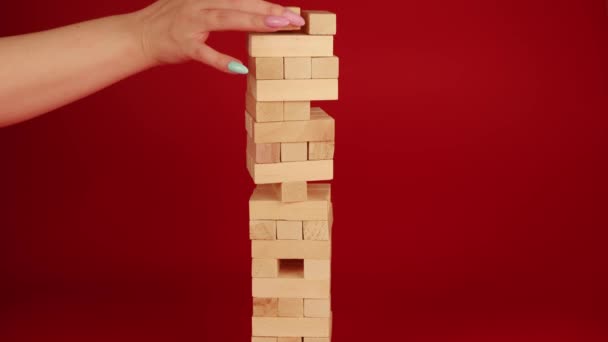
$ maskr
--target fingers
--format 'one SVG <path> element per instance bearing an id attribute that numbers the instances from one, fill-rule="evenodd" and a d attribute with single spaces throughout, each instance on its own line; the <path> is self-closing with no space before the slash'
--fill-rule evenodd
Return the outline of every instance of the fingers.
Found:
<path id="1" fill-rule="evenodd" d="M 207 45 L 198 43 L 192 54 L 192 58 L 203 63 L 211 66 L 223 72 L 234 74 L 248 74 L 248 69 L 237 59 L 221 53 Z"/>
<path id="2" fill-rule="evenodd" d="M 208 9 L 218 9 L 233 10 L 253 13 L 261 15 L 266 15 L 281 16 L 285 12 L 285 8 L 280 5 L 261 0 L 210 0 L 205 2 L 205 7 Z"/>
<path id="3" fill-rule="evenodd" d="M 267 32 L 275 31 L 280 28 L 290 25 L 290 21 L 286 18 L 279 16 L 267 16 L 231 10 L 214 10 L 206 10 L 205 15 L 201 17 L 202 24 L 206 31 L 224 31 L 229 30 L 244 31 Z"/>
<path id="4" fill-rule="evenodd" d="M 268 16 L 283 17 L 287 19 L 292 25 L 301 26 L 305 24 L 304 19 L 299 15 L 289 10 L 282 6 L 262 0 L 210 0 L 204 3 L 205 9 L 233 10 L 234 11 L 247 12 L 260 15 Z"/>

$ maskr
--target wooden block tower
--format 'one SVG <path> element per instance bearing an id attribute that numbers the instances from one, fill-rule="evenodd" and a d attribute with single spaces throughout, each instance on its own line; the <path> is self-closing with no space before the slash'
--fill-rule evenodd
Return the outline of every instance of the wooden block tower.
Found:
<path id="1" fill-rule="evenodd" d="M 247 151 L 247 167 L 256 187 L 249 201 L 250 221 L 250 238 L 252 242 L 252 291 L 253 299 L 252 342 L 329 342 L 331 338 L 332 315 L 330 289 L 332 229 L 333 215 L 329 183 L 307 183 L 311 181 L 327 181 L 333 179 L 333 162 L 335 138 L 335 120 L 321 108 L 311 106 L 311 101 L 338 100 L 338 59 L 333 52 L 333 42 L 336 31 L 336 15 L 326 11 L 301 11 L 307 23 L 302 29 L 273 33 L 249 34 L 250 73 L 248 77 L 246 107 Z M 290 7 L 296 12 L 300 12 L 299 8 Z"/>

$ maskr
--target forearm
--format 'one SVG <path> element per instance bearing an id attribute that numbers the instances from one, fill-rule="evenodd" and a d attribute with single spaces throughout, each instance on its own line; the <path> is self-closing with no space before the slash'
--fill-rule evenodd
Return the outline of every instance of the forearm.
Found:
<path id="1" fill-rule="evenodd" d="M 0 38 L 0 127 L 25 120 L 49 111 L 86 96 L 118 81 L 152 66 L 154 62 L 145 56 L 143 51 L 140 32 L 141 28 L 137 14 L 127 14 L 98 19 L 42 32 L 12 37 Z"/>

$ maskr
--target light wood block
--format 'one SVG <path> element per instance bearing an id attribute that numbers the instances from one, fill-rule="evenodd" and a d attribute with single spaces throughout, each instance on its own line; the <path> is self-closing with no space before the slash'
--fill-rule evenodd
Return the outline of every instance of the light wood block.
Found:
<path id="1" fill-rule="evenodd" d="M 249 113 L 255 122 L 264 122 L 283 121 L 284 117 L 284 111 L 285 107 L 283 101 L 265 102 L 259 102 L 248 92 L 246 96 L 246 107 L 247 113 Z"/>
<path id="2" fill-rule="evenodd" d="M 266 122 L 255 122 L 250 118 L 251 125 L 247 125 L 248 133 L 253 139 L 255 143 L 314 142 L 318 141 L 325 142 L 335 140 L 335 120 L 322 109 L 316 107 L 311 109 L 310 120 L 298 121 Z"/>
<path id="3" fill-rule="evenodd" d="M 280 278 L 252 278 L 252 293 L 253 297 L 289 298 L 329 298 L 330 292 L 330 280 L 312 280 L 302 279 Z"/>
<path id="4" fill-rule="evenodd" d="M 297 202 L 306 201 L 308 192 L 307 183 L 306 181 L 296 181 L 298 182 L 293 182 L 275 183 L 271 185 L 278 196 L 281 202 Z"/>
<path id="5" fill-rule="evenodd" d="M 338 79 L 300 79 L 278 80 L 256 80 L 253 75 L 248 75 L 248 90 L 257 101 L 305 101 L 328 100 L 338 100 Z"/>
<path id="6" fill-rule="evenodd" d="M 253 316 L 258 317 L 274 317 L 278 316 L 278 298 L 263 298 L 259 297 L 257 298 L 253 298 Z"/>
<path id="7" fill-rule="evenodd" d="M 277 337 L 252 337 L 252 342 L 278 342 L 278 341 Z"/>
<path id="8" fill-rule="evenodd" d="M 330 342 L 331 337 L 304 337 L 303 340 L 303 342 Z"/>
<path id="9" fill-rule="evenodd" d="M 277 342 L 302 342 L 303 340 L 303 338 L 301 337 L 278 337 L 278 338 Z"/>
<path id="10" fill-rule="evenodd" d="M 314 280 L 329 280 L 331 273 L 331 260 L 320 260 L 304 259 L 304 278 Z"/>
<path id="11" fill-rule="evenodd" d="M 249 210 L 250 220 L 329 220 L 330 214 L 330 209 L 331 185 L 326 183 L 316 183 L 307 185 L 307 200 L 302 202 L 284 203 L 280 198 L 271 185 L 258 185 L 253 192 L 249 202 Z"/>
<path id="12" fill-rule="evenodd" d="M 304 26 L 303 31 L 310 35 L 335 35 L 337 31 L 337 18 L 335 13 L 324 11 L 306 10 L 301 12 L 307 24 Z"/>
<path id="13" fill-rule="evenodd" d="M 302 221 L 277 221 L 277 240 L 303 240 L 303 225 Z"/>
<path id="14" fill-rule="evenodd" d="M 261 143 L 257 144 L 254 142 L 252 137 L 248 136 L 247 139 L 247 154 L 251 156 L 255 161 L 255 163 L 263 164 L 270 163 L 277 163 L 281 161 L 281 149 L 282 147 L 280 143 Z"/>
<path id="15" fill-rule="evenodd" d="M 250 240 L 276 240 L 276 221 L 272 220 L 250 220 Z"/>
<path id="16" fill-rule="evenodd" d="M 316 220 L 314 221 L 304 221 L 303 226 L 303 235 L 305 240 L 330 240 L 330 229 L 329 220 Z"/>
<path id="17" fill-rule="evenodd" d="M 297 142 L 295 143 L 280 143 L 280 156 L 281 162 L 306 161 L 308 158 L 308 142 Z M 267 145 L 272 145 L 273 148 L 276 148 L 275 143 Z"/>
<path id="18" fill-rule="evenodd" d="M 285 33 L 253 33 L 249 35 L 248 46 L 249 56 L 256 57 L 300 57 L 323 56 L 333 56 L 333 36 L 313 36 L 305 34 Z"/>
<path id="19" fill-rule="evenodd" d="M 331 257 L 331 241 L 317 241 L 295 240 L 277 240 L 273 241 L 259 240 L 252 240 L 252 258 L 269 259 L 314 259 L 329 260 Z"/>
<path id="20" fill-rule="evenodd" d="M 311 62 L 311 77 L 314 79 L 337 79 L 339 76 L 339 58 L 336 56 L 332 56 L 330 57 L 312 57 Z"/>
<path id="21" fill-rule="evenodd" d="M 250 74 L 254 75 L 255 78 L 261 80 L 277 80 L 284 79 L 284 59 L 281 57 L 249 57 L 249 66 Z"/>
<path id="22" fill-rule="evenodd" d="M 330 160 L 334 159 L 335 143 L 334 141 L 326 141 L 324 142 L 309 142 L 308 147 L 308 160 Z"/>
<path id="23" fill-rule="evenodd" d="M 248 162 L 248 168 L 251 176 L 255 184 L 268 184 L 285 182 L 306 181 L 316 181 L 329 180 L 333 179 L 333 160 L 319 160 L 317 161 L 287 162 L 285 163 L 259 164 Z M 248 157 L 251 161 L 253 158 L 249 156 Z"/>
<path id="24" fill-rule="evenodd" d="M 328 318 L 331 316 L 330 303 L 330 299 L 304 299 L 304 317 L 311 317 Z"/>
<path id="25" fill-rule="evenodd" d="M 252 278 L 274 278 L 278 277 L 279 273 L 279 260 L 275 259 L 252 259 Z"/>
<path id="26" fill-rule="evenodd" d="M 278 307 L 278 317 L 304 317 L 304 298 L 279 298 Z"/>
<path id="27" fill-rule="evenodd" d="M 311 79 L 312 77 L 311 66 L 312 68 L 312 57 L 284 57 L 284 79 Z M 254 77 L 257 79 L 261 79 L 262 78 Z"/>
<path id="28" fill-rule="evenodd" d="M 330 332 L 331 318 L 302 318 L 280 317 L 252 317 L 252 335 L 257 336 L 271 336 L 294 337 L 329 337 Z"/>
<path id="29" fill-rule="evenodd" d="M 283 121 L 295 121 L 310 120 L 311 106 L 310 101 L 284 101 L 284 110 Z"/>

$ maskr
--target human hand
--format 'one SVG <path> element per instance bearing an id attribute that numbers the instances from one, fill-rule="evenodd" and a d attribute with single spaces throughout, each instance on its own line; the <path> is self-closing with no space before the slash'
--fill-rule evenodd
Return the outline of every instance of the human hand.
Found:
<path id="1" fill-rule="evenodd" d="M 239 60 L 219 52 L 205 43 L 212 31 L 226 31 L 230 30 L 264 32 L 274 32 L 285 26 L 291 25 L 300 26 L 304 25 L 304 19 L 297 14 L 288 10 L 282 6 L 261 0 L 160 0 L 142 10 L 134 13 L 140 23 L 141 47 L 145 55 L 152 65 L 184 62 L 190 60 L 196 60 L 228 73 L 246 74 L 248 70 Z"/>

